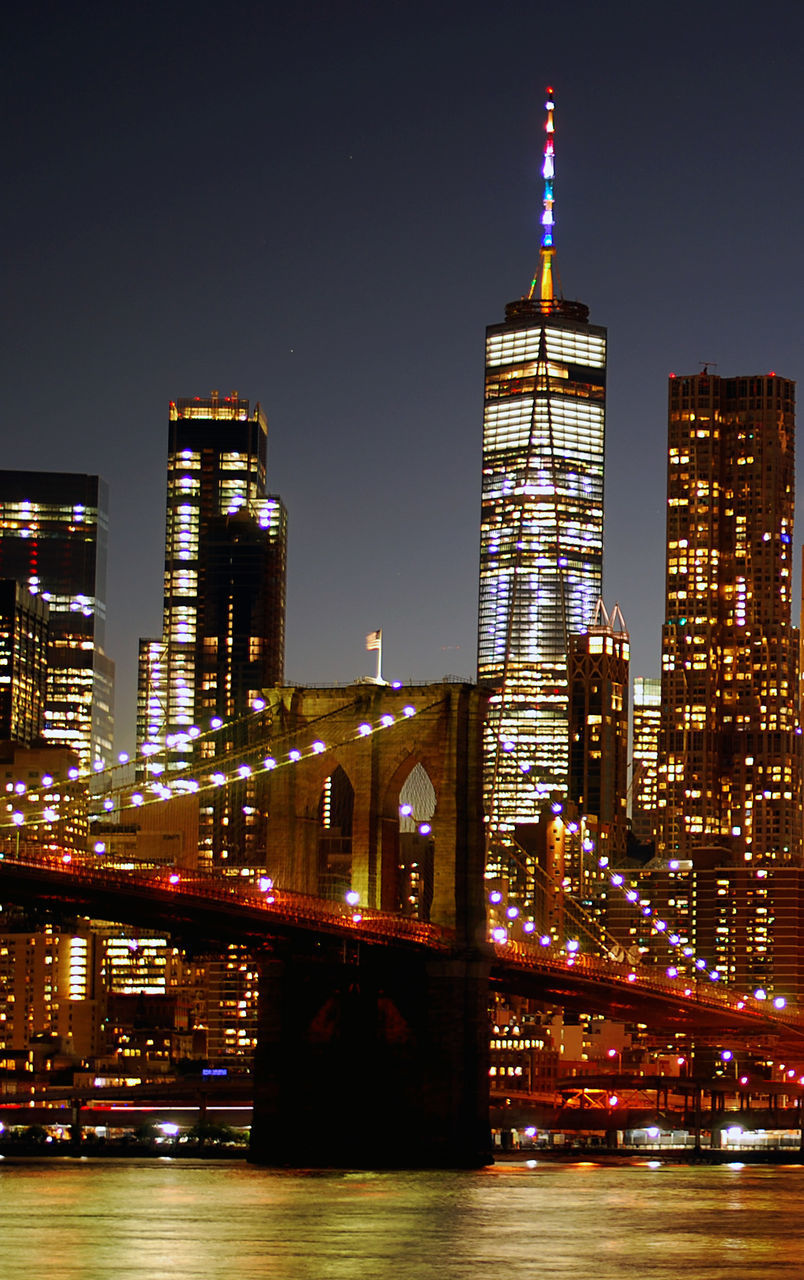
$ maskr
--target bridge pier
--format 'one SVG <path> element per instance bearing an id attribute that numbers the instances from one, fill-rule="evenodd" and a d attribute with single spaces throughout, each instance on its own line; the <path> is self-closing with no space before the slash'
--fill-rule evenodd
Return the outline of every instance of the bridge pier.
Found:
<path id="1" fill-rule="evenodd" d="M 480 952 L 465 956 L 427 957 L 365 947 L 359 952 L 334 954 L 332 948 L 304 955 L 271 953 L 260 960 L 260 1005 L 250 1160 L 267 1165 L 305 1167 L 479 1167 L 492 1161 L 488 1114 L 488 1026 L 487 1003 L 489 960 Z"/>

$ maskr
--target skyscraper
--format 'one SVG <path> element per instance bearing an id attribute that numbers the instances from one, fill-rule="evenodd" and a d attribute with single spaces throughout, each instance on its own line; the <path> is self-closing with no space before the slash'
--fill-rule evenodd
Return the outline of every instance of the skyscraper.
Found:
<path id="1" fill-rule="evenodd" d="M 10 579 L 0 579 L 0 740 L 29 745 L 43 736 L 47 693 L 47 676 L 48 606 L 38 593 L 33 595 L 19 583 Z"/>
<path id="2" fill-rule="evenodd" d="M 792 552 L 794 501 L 794 383 L 773 374 L 723 379 L 704 370 L 696 376 L 670 378 L 669 395 L 666 609 L 662 637 L 662 685 L 658 786 L 658 854 L 687 856 L 697 848 L 719 846 L 737 863 L 801 862 L 801 741 L 798 711 L 799 633 L 791 624 Z"/>
<path id="3" fill-rule="evenodd" d="M 568 774 L 568 692 L 567 659 L 570 635 L 588 628 L 602 589 L 603 480 L 606 359 L 606 330 L 590 324 L 586 305 L 557 296 L 554 284 L 554 103 L 548 90 L 543 172 L 544 184 L 540 269 L 526 296 L 507 305 L 504 321 L 487 329 L 480 566 L 478 677 L 491 691 L 485 750 L 486 811 L 492 841 L 510 839 L 518 822 L 532 820 L 540 803 L 553 794 L 566 795 Z"/>
<path id="4" fill-rule="evenodd" d="M 213 392 L 208 399 L 182 399 L 170 404 L 163 637 L 140 642 L 138 737 L 148 762 L 144 770 L 158 776 L 164 768 L 175 769 L 244 746 L 246 730 L 243 720 L 264 688 L 281 683 L 283 675 L 286 533 L 286 514 L 280 499 L 266 494 L 267 423 L 259 404 L 251 411 L 248 400 Z M 246 857 L 244 840 L 253 808 L 252 799 L 232 785 L 205 802 L 200 814 L 200 857 L 205 866 L 221 857 L 237 862 Z"/>
<path id="5" fill-rule="evenodd" d="M 106 562 L 108 531 L 108 493 L 106 484 L 94 475 L 0 470 L 0 578 L 14 579 L 49 604 L 48 673 L 44 736 L 49 742 L 74 749 L 84 769 L 111 762 L 113 743 L 114 665 L 104 652 L 106 612 Z"/>
<path id="6" fill-rule="evenodd" d="M 637 677 L 633 683 L 632 726 L 632 747 L 633 769 L 631 788 L 631 827 L 637 842 L 646 843 L 651 841 L 655 833 L 657 806 L 658 740 L 661 712 L 661 680 L 657 678 Z"/>
<path id="7" fill-rule="evenodd" d="M 619 606 L 615 605 L 610 617 L 600 599 L 591 627 L 570 639 L 569 670 L 570 694 L 570 746 L 569 799 L 597 832 L 597 853 L 621 858 L 626 852 L 627 817 L 628 699 L 630 640 Z"/>

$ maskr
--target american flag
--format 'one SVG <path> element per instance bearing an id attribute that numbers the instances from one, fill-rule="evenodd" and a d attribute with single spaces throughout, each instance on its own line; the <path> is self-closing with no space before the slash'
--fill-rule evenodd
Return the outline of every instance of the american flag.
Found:
<path id="1" fill-rule="evenodd" d="M 381 646 L 382 630 L 376 630 L 366 635 L 366 651 L 379 650 Z"/>

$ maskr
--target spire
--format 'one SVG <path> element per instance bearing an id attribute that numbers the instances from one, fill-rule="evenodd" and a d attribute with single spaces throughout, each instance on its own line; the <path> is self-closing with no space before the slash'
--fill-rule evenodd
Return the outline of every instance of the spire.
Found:
<path id="1" fill-rule="evenodd" d="M 548 87 L 545 105 L 546 114 L 545 129 L 546 136 L 543 155 L 542 174 L 544 183 L 541 222 L 542 228 L 539 270 L 538 276 L 534 276 L 528 296 L 532 300 L 536 296 L 541 302 L 549 304 L 543 310 L 548 310 L 555 297 L 553 274 L 554 243 L 553 239 L 554 217 L 554 190 L 553 186 L 555 169 L 554 131 L 554 104 L 552 87 Z M 539 284 L 539 291 L 536 295 L 537 279 Z"/>

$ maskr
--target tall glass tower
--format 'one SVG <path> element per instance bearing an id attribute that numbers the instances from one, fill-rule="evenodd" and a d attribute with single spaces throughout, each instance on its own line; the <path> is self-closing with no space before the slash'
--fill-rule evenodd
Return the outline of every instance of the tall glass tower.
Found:
<path id="1" fill-rule="evenodd" d="M 540 805 L 552 796 L 558 804 L 566 794 L 568 775 L 568 637 L 590 627 L 602 589 L 602 567 L 606 329 L 589 324 L 586 305 L 557 296 L 554 286 L 554 102 L 548 88 L 543 165 L 544 189 L 540 267 L 527 295 L 507 305 L 504 322 L 487 329 L 480 566 L 478 679 L 491 689 L 485 748 L 486 806 L 491 842 L 511 843 L 517 823 L 533 820 Z"/>
<path id="2" fill-rule="evenodd" d="M 188 398 L 171 402 L 168 454 L 164 613 L 162 638 L 140 641 L 138 741 L 151 762 L 147 772 L 188 766 L 198 754 L 193 745 L 201 723 L 208 730 L 210 719 L 243 716 L 262 689 L 282 682 L 284 642 L 286 513 L 280 498 L 266 494 L 267 423 L 261 408 L 236 395 L 221 397 L 214 391 L 208 399 Z"/>

